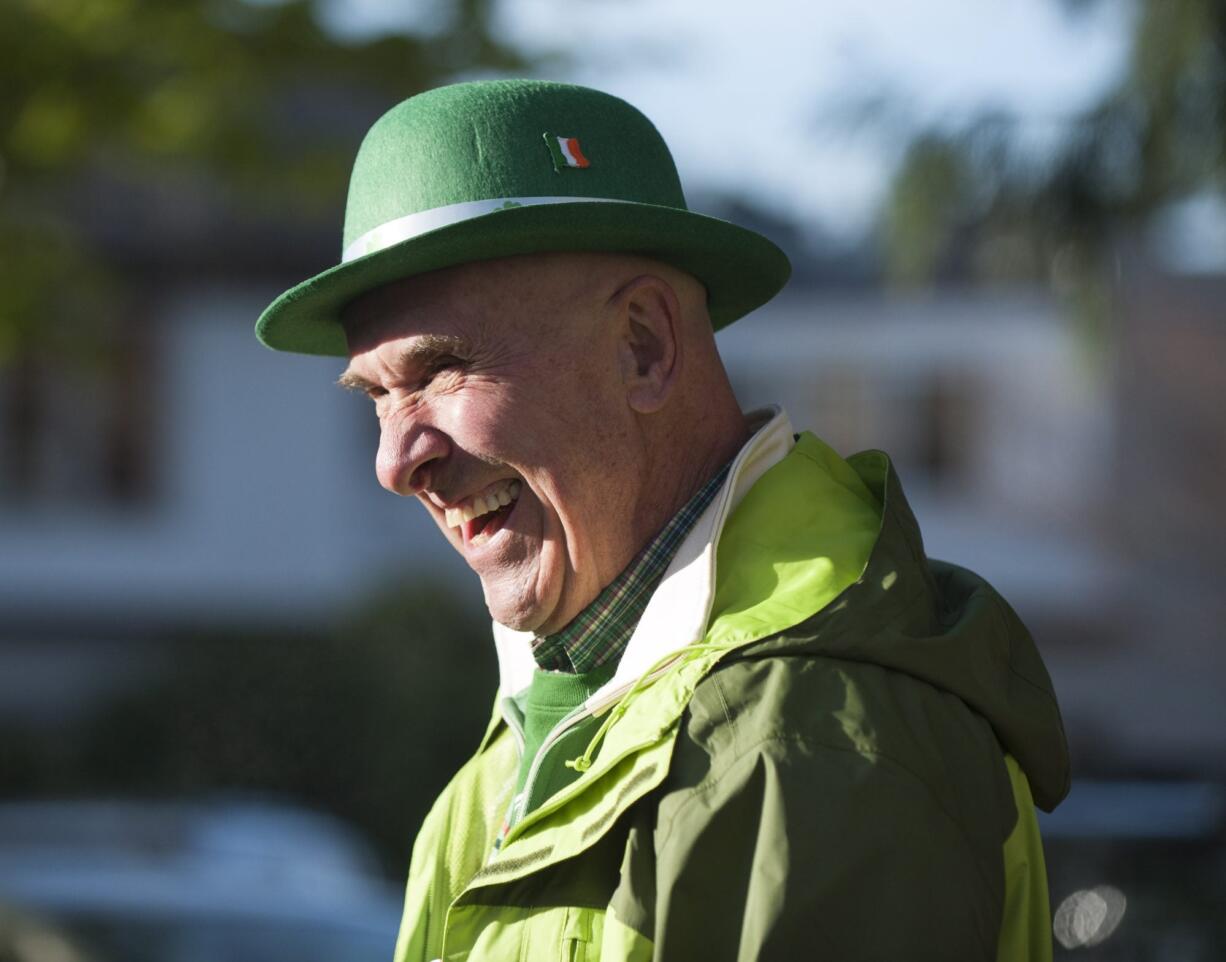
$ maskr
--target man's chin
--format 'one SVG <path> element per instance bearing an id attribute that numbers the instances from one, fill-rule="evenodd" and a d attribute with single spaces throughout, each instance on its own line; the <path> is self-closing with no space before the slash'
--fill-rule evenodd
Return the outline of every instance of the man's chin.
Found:
<path id="1" fill-rule="evenodd" d="M 493 620 L 513 630 L 538 633 L 547 623 L 560 602 L 564 578 L 548 562 L 552 559 L 547 545 L 545 550 L 514 558 L 504 558 L 502 563 L 489 564 L 481 570 L 474 569 L 480 579 L 486 606 Z"/>
<path id="2" fill-rule="evenodd" d="M 506 627 L 516 631 L 535 632 L 547 619 L 547 615 L 542 606 L 533 599 L 524 598 L 522 595 L 510 596 L 503 591 L 482 584 L 486 606 L 492 619 Z"/>

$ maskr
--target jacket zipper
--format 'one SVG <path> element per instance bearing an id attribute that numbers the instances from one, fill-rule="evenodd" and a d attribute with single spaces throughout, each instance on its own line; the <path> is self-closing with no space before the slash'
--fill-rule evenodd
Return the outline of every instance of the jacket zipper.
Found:
<path id="1" fill-rule="evenodd" d="M 499 840 L 501 845 L 505 845 L 524 816 L 523 806 L 517 804 L 517 799 L 526 800 L 530 795 L 540 768 L 541 761 L 548 751 L 573 725 L 587 715 L 584 707 L 580 706 L 563 718 L 545 738 L 532 761 L 522 791 L 511 801 L 512 809 L 507 820 L 506 827 Z M 525 740 L 522 733 L 518 732 L 516 726 L 508 719 L 508 724 L 516 734 L 521 762 L 525 746 Z"/>
<path id="2" fill-rule="evenodd" d="M 652 680 L 639 678 L 631 681 L 607 693 L 596 704 L 581 706 L 561 720 L 543 741 L 532 762 L 523 789 L 518 797 L 528 798 L 540 769 L 541 761 L 552 746 L 576 724 L 586 718 L 598 715 L 605 709 L 611 710 L 624 695 L 638 683 Z M 506 829 L 499 839 L 499 847 L 508 843 L 528 813 L 514 812 L 514 820 L 508 819 Z M 508 713 L 503 714 L 519 742 L 521 761 L 523 755 L 524 739 Z M 651 673 L 652 677 L 660 675 L 675 663 L 671 661 Z"/>

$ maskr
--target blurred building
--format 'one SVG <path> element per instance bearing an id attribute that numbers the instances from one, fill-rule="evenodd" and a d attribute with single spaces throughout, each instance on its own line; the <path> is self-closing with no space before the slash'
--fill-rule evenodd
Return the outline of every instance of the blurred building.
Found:
<path id="1" fill-rule="evenodd" d="M 83 215 L 127 280 L 136 311 L 85 359 L 19 364 L 0 384 L 0 718 L 19 716 L 63 722 L 156 669 L 168 634 L 196 628 L 318 626 L 415 563 L 458 576 L 464 565 L 439 547 L 430 519 L 378 486 L 373 469 L 378 433 L 369 402 L 333 387 L 344 360 L 275 354 L 253 340 L 253 320 L 285 286 L 320 269 L 334 256 L 332 231 L 312 222 L 281 224 L 234 220 L 226 206 L 192 202 L 198 193 L 186 190 L 167 197 L 121 196 L 110 186 L 99 198 L 82 200 Z"/>
<path id="2" fill-rule="evenodd" d="M 1226 474 L 1226 203 L 1218 204 L 1215 218 L 1199 226 L 1179 216 L 1178 207 L 1162 212 L 1144 238 L 1121 245 L 1119 255 L 1118 322 L 1113 400 L 1116 439 L 1112 474 L 1102 479 L 1105 500 L 1114 505 L 1108 536 L 1126 574 L 1120 613 L 1122 630 L 1115 646 L 1096 664 L 1078 664 L 1076 699 L 1118 718 L 1117 738 L 1157 768 L 1226 770 L 1226 714 L 1221 697 L 1226 687 L 1226 598 L 1226 504 L 1219 493 Z M 1181 244 L 1173 244 L 1169 229 L 1178 230 Z"/>
<path id="3" fill-rule="evenodd" d="M 1226 734 L 1216 708 L 1223 661 L 1214 579 L 1221 574 L 1224 517 L 1215 489 L 1224 460 L 1221 385 L 1223 277 L 1180 278 L 1140 249 L 1120 299 L 1126 309 L 1111 351 L 1093 350 L 1051 297 L 1036 289 L 945 288 L 905 298 L 885 293 L 862 263 L 841 265 L 841 283 L 811 272 L 751 319 L 719 333 L 721 348 L 745 406 L 782 401 L 798 429 L 812 429 L 843 453 L 876 446 L 892 454 L 932 555 L 974 568 L 995 584 L 1030 624 L 1053 671 L 1081 771 L 1222 771 Z M 0 707 L 53 719 L 88 704 L 150 665 L 132 646 L 156 653 L 163 628 L 197 625 L 317 623 L 390 576 L 427 568 L 474 592 L 472 580 L 420 511 L 378 488 L 372 470 L 378 427 L 364 399 L 343 397 L 331 385 L 343 362 L 270 353 L 252 339 L 253 318 L 283 286 L 329 262 L 327 232 L 314 225 L 291 244 L 262 224 L 206 233 L 162 223 L 119 238 L 146 305 L 120 341 L 120 358 L 82 387 L 39 371 L 5 386 L 0 402 L 6 456 L 0 471 Z M 223 248 L 191 238 L 238 237 Z"/>

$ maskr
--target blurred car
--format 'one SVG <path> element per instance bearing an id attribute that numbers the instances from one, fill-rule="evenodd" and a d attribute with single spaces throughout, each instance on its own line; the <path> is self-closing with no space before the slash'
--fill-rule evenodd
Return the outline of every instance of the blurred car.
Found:
<path id="1" fill-rule="evenodd" d="M 34 914 L 61 928 L 97 962 L 387 962 L 392 956 L 400 909 L 399 893 L 375 871 L 374 862 L 359 838 L 342 823 L 323 815 L 281 806 L 231 802 L 36 801 L 0 803 L 0 902 Z"/>

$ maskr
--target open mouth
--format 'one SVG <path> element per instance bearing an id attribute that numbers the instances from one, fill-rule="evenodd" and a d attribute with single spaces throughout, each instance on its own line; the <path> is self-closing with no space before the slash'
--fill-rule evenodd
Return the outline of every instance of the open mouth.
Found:
<path id="1" fill-rule="evenodd" d="M 463 536 L 467 543 L 475 545 L 484 544 L 500 530 L 514 508 L 514 501 L 491 513 L 464 523 Z"/>
<path id="2" fill-rule="evenodd" d="M 515 478 L 492 485 L 474 497 L 455 507 L 446 509 L 445 520 L 448 527 L 459 528 L 463 542 L 467 545 L 480 545 L 490 540 L 502 527 L 512 511 L 521 491 L 521 482 Z"/>

